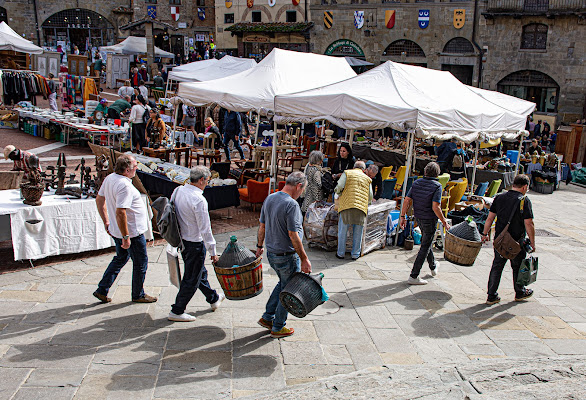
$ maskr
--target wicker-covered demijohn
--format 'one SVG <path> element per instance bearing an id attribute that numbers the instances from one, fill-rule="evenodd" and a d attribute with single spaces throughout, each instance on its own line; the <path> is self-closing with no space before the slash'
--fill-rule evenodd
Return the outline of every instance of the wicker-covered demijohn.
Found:
<path id="1" fill-rule="evenodd" d="M 446 233 L 445 240 L 444 255 L 445 259 L 455 264 L 465 266 L 472 266 L 482 246 L 481 237 L 478 231 L 476 224 L 470 216 L 461 223 L 454 226 Z"/>

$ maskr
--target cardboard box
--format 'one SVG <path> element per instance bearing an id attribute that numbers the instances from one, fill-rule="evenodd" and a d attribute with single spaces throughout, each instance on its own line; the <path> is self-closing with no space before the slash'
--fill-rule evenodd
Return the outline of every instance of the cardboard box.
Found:
<path id="1" fill-rule="evenodd" d="M 4 121 L 0 120 L 0 129 L 18 129 L 18 117 L 16 120 L 10 121 Z M 11 111 L 5 110 L 0 110 L 0 117 L 4 115 L 12 113 Z"/>

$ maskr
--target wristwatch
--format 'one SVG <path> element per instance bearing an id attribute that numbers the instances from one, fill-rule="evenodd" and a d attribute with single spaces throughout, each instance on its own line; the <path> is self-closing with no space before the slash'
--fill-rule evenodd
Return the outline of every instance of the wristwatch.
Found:
<path id="1" fill-rule="evenodd" d="M 260 249 L 264 248 L 263 247 L 262 245 L 258 245 L 257 243 L 256 247 Z"/>
<path id="2" fill-rule="evenodd" d="M 123 238 L 123 240 L 129 239 L 130 238 L 129 235 L 124 235 Z"/>

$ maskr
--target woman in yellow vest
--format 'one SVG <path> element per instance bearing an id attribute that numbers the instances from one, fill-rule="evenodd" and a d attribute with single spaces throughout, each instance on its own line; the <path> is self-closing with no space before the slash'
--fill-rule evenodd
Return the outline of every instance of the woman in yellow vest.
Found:
<path id="1" fill-rule="evenodd" d="M 338 210 L 339 214 L 338 225 L 338 239 L 337 258 L 344 259 L 348 228 L 352 225 L 353 238 L 353 242 L 351 254 L 352 259 L 355 260 L 359 258 L 361 254 L 361 250 L 363 227 L 368 210 L 368 206 L 372 199 L 373 195 L 371 184 L 372 180 L 366 174 L 366 167 L 364 161 L 357 161 L 354 165 L 354 169 L 349 169 L 343 172 L 334 191 L 336 196 L 339 200 Z"/>

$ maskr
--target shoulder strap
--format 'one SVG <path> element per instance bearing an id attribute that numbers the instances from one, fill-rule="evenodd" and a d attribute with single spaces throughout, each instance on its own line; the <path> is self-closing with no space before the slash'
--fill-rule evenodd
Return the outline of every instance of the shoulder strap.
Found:
<path id="1" fill-rule="evenodd" d="M 511 214 L 508 220 L 507 225 L 508 225 L 512 222 L 512 218 L 513 218 L 515 213 L 517 210 L 517 204 L 519 204 L 519 208 L 522 212 L 524 205 L 525 196 L 524 196 L 520 198 L 519 197 L 518 202 L 513 209 Z"/>

